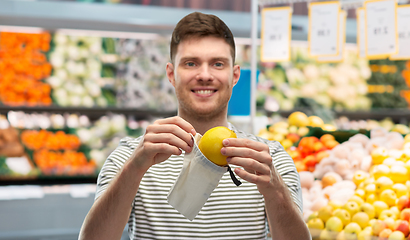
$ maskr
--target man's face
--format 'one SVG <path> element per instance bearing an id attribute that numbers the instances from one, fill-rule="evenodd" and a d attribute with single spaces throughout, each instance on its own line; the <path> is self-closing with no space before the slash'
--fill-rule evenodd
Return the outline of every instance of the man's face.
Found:
<path id="1" fill-rule="evenodd" d="M 233 60 L 230 51 L 230 46 L 222 39 L 214 37 L 206 37 L 202 38 L 194 38 L 185 40 L 179 44 L 175 57 L 174 65 L 169 62 L 167 66 L 167 74 L 170 81 L 175 88 L 177 97 L 179 102 L 179 111 L 184 114 L 197 114 L 195 115 L 209 118 L 219 114 L 226 114 L 228 104 L 232 91 L 232 89 L 239 79 L 240 69 L 238 65 L 233 66 Z"/>

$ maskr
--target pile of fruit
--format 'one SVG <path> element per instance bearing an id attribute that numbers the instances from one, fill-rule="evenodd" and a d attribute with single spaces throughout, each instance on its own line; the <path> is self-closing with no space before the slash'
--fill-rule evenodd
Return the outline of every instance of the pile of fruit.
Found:
<path id="1" fill-rule="evenodd" d="M 292 146 L 294 146 L 299 142 L 300 138 L 306 136 L 309 132 L 309 127 L 318 127 L 326 131 L 335 131 L 336 127 L 331 124 L 325 123 L 320 117 L 312 115 L 308 117 L 305 113 L 299 111 L 295 111 L 289 115 L 289 117 L 285 120 L 278 121 L 270 125 L 266 128 L 261 129 L 258 136 L 262 137 L 266 139 L 280 142 L 285 149 L 287 149 Z"/>
<path id="2" fill-rule="evenodd" d="M 75 135 L 66 133 L 62 131 L 58 131 L 55 133 L 45 130 L 23 130 L 20 136 L 23 144 L 29 151 L 33 151 L 32 158 L 34 162 L 44 175 L 92 175 L 96 170 L 96 164 L 94 160 L 88 160 L 86 156 L 83 152 L 79 152 L 78 149 L 81 144 L 80 139 Z"/>
<path id="3" fill-rule="evenodd" d="M 52 68 L 48 62 L 44 53 L 48 51 L 50 47 L 50 33 L 44 33 L 34 34 L 7 32 L 0 32 L 0 99 L 3 104 L 15 106 L 18 105 L 27 105 L 31 106 L 42 105 L 49 105 L 53 102 L 50 97 L 51 86 L 41 81 L 50 75 Z"/>
<path id="4" fill-rule="evenodd" d="M 328 151 L 339 145 L 339 141 L 338 143 L 333 136 L 329 134 L 325 134 L 318 138 L 314 136 L 304 137 L 301 139 L 297 147 L 291 147 L 286 150 L 292 158 L 297 168 L 298 172 L 304 171 L 308 171 L 312 172 L 316 170 L 316 165 L 320 163 L 323 159 L 329 157 L 329 153 Z"/>
<path id="5" fill-rule="evenodd" d="M 386 139 L 386 133 L 377 128 L 369 140 L 379 139 L 369 148 L 371 164 L 368 170 L 358 169 L 352 174 L 350 179 L 345 179 L 339 174 L 334 171 L 328 171 L 318 180 L 313 173 L 306 171 L 300 173 L 304 203 L 304 216 L 313 237 L 319 239 L 373 239 L 405 239 L 409 237 L 410 202 L 409 196 L 410 190 L 410 135 L 403 136 L 400 142 L 398 135 L 390 135 L 391 138 Z"/>

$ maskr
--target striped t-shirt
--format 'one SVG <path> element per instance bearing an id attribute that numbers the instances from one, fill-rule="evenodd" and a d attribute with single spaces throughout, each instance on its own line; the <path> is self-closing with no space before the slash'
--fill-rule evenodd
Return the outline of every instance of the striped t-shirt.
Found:
<path id="1" fill-rule="evenodd" d="M 167 203 L 167 195 L 175 182 L 183 166 L 184 153 L 178 156 L 174 155 L 164 162 L 154 165 L 147 171 L 142 179 L 137 193 L 134 200 L 128 226 L 130 239 L 266 239 L 266 220 L 263 196 L 258 191 L 256 185 L 239 178 L 242 183 L 238 188 L 233 182 L 228 171 L 224 174 L 218 185 L 212 193 L 203 207 L 193 221 L 187 219 Z M 230 129 L 236 132 L 238 138 L 246 138 L 265 143 L 269 146 L 273 164 L 288 187 L 294 201 L 302 213 L 302 198 L 299 177 L 292 159 L 278 142 L 268 140 L 237 130 L 233 125 L 229 124 Z M 100 172 L 97 183 L 96 200 L 106 190 L 110 182 L 129 158 L 142 138 L 127 138 L 121 140 L 118 147 L 110 154 Z"/>

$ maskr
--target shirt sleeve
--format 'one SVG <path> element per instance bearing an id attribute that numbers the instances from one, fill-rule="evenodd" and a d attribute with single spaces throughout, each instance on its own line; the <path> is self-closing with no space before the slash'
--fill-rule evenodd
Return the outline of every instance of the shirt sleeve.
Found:
<path id="1" fill-rule="evenodd" d="M 135 139 L 133 138 L 127 137 L 120 140 L 118 147 L 110 154 L 104 163 L 98 176 L 96 189 L 95 200 L 101 196 L 107 188 L 109 184 L 114 178 L 121 169 L 124 164 L 131 156 L 135 148 L 139 144 L 140 138 Z"/>
<path id="2" fill-rule="evenodd" d="M 274 166 L 284 181 L 290 191 L 293 200 L 299 208 L 300 212 L 303 213 L 303 204 L 301 186 L 300 182 L 300 178 L 295 166 L 293 160 L 280 143 L 275 141 L 268 141 L 267 143 L 270 149 L 270 153 L 272 157 L 272 161 Z"/>

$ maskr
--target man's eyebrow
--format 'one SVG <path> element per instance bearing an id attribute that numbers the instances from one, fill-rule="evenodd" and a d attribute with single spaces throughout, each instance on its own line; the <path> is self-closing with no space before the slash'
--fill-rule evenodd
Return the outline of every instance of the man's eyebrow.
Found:
<path id="1" fill-rule="evenodd" d="M 201 58 L 195 57 L 184 57 L 182 58 L 181 58 L 180 62 L 191 61 L 197 61 Z M 218 61 L 229 62 L 229 58 L 223 57 L 216 57 L 211 59 L 213 60 L 211 61 Z"/>
<path id="2" fill-rule="evenodd" d="M 198 57 L 183 57 L 184 58 L 181 58 L 180 62 L 183 63 L 181 62 L 190 61 L 195 61 L 199 59 Z"/>

